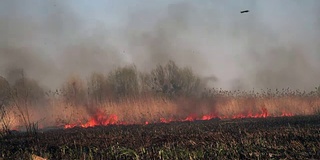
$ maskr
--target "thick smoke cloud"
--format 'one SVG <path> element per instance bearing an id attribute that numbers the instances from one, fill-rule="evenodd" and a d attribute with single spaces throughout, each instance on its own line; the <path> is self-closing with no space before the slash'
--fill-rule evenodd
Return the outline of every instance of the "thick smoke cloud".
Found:
<path id="1" fill-rule="evenodd" d="M 319 73 L 320 65 L 319 60 L 320 56 L 319 51 L 319 31 L 317 28 L 319 24 L 316 16 L 320 6 L 318 2 L 312 1 L 308 6 L 297 1 L 293 1 L 292 3 L 286 3 L 289 7 L 281 9 L 279 6 L 274 6 L 276 11 L 274 14 L 275 17 L 270 17 L 270 20 L 266 18 L 266 11 L 258 10 L 263 7 L 256 7 L 257 15 L 251 17 L 247 34 L 247 44 L 245 49 L 244 60 L 240 61 L 246 66 L 248 70 L 244 70 L 240 79 L 242 83 L 247 82 L 246 86 L 249 87 L 249 86 L 259 88 L 285 88 L 309 90 L 314 89 L 315 86 L 319 85 L 320 71 Z"/>
<path id="2" fill-rule="evenodd" d="M 76 74 L 86 77 L 93 72 L 99 72 L 106 73 L 115 67 L 132 63 L 136 64 L 139 70 L 147 71 L 159 64 L 165 63 L 169 60 L 174 60 L 179 66 L 188 66 L 205 79 L 211 80 L 212 86 L 230 89 L 238 89 L 289 87 L 309 90 L 320 84 L 319 61 L 320 23 L 319 16 L 320 4 L 317 0 L 304 2 L 296 1 L 245 1 L 241 3 L 237 1 L 205 1 L 201 2 L 189 1 L 162 1 L 156 2 L 144 1 L 115 2 L 111 4 L 119 8 L 120 15 L 112 17 L 117 22 L 117 27 L 113 27 L 101 20 L 93 20 L 87 10 L 81 12 L 75 1 L 66 2 L 56 1 L 37 1 L 33 3 L 11 0 L 1 2 L 0 7 L 0 74 L 3 75 L 12 68 L 23 68 L 28 76 L 39 81 L 42 85 L 52 88 L 58 87 L 66 80 L 69 75 Z M 250 9 L 248 14 L 240 14 L 241 9 Z"/>

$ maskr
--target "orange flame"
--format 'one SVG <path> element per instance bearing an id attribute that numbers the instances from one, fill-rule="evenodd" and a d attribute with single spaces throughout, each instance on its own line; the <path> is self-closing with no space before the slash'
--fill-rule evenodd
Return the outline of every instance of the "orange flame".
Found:
<path id="1" fill-rule="evenodd" d="M 109 115 L 109 116 L 99 110 L 98 110 L 96 114 L 89 119 L 89 121 L 83 124 L 67 124 L 63 127 L 66 128 L 74 128 L 72 127 L 80 126 L 84 128 L 97 126 L 102 125 L 108 125 L 117 124 L 118 120 L 118 116 L 113 114 Z"/>
<path id="2" fill-rule="evenodd" d="M 247 114 L 240 114 L 229 116 L 219 116 L 215 114 L 212 114 L 204 115 L 200 117 L 195 114 L 191 114 L 185 118 L 184 119 L 180 119 L 168 118 L 169 119 L 164 118 L 160 118 L 159 121 L 161 123 L 169 123 L 175 121 L 186 121 L 205 120 L 209 120 L 217 118 L 220 119 L 231 119 L 252 118 L 262 118 L 273 117 L 277 117 L 277 116 L 269 114 L 267 109 L 262 107 L 261 112 L 262 113 L 252 114 L 252 112 L 248 112 Z M 121 122 L 118 120 L 118 116 L 114 114 L 112 114 L 108 115 L 98 110 L 97 113 L 92 116 L 86 123 L 82 124 L 81 123 L 77 124 L 67 124 L 63 127 L 66 128 L 72 128 L 77 126 L 85 128 L 90 127 L 98 126 L 115 125 L 127 125 L 132 123 Z M 293 114 L 289 113 L 283 111 L 280 117 L 284 117 L 293 116 Z M 145 121 L 144 124 L 146 125 L 151 124 L 151 122 Z M 140 123 L 135 123 L 138 124 Z"/>

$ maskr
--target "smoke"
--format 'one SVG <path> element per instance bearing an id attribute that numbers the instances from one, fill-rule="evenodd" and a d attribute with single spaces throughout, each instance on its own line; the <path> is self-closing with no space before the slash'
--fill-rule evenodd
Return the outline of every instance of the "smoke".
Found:
<path id="1" fill-rule="evenodd" d="M 93 72 L 107 73 L 116 67 L 131 63 L 135 64 L 142 71 L 147 71 L 159 64 L 165 63 L 169 60 L 173 60 L 180 66 L 189 66 L 200 76 L 207 80 L 213 79 L 210 87 L 221 87 L 227 89 L 278 88 L 287 87 L 310 90 L 319 85 L 320 74 L 319 51 L 320 23 L 319 16 L 320 3 L 316 0 L 303 3 L 299 1 L 243 1 L 243 3 L 236 1 L 204 1 L 200 3 L 192 1 L 170 1 L 152 2 L 144 0 L 140 1 L 110 2 L 96 2 L 86 6 L 85 2 L 66 2 L 34 0 L 34 4 L 23 1 L 11 0 L 1 2 L 0 9 L 0 75 L 5 75 L 6 71 L 15 68 L 22 68 L 28 76 L 38 81 L 44 86 L 51 88 L 60 87 L 70 74 L 77 74 L 83 77 L 87 76 Z M 250 13 L 240 14 L 242 9 L 249 9 Z"/>
<path id="2" fill-rule="evenodd" d="M 59 87 L 67 78 L 71 74 L 78 74 L 84 77 L 93 72 L 93 71 L 102 72 L 110 70 L 111 65 L 119 64 L 121 61 L 111 44 L 106 44 L 105 40 L 106 32 L 101 32 L 97 29 L 91 32 L 86 32 L 86 26 L 68 3 L 49 1 L 37 1 L 37 5 L 15 1 L 6 1 L 1 4 L 2 13 L 0 16 L 0 32 L 1 36 L 0 41 L 0 74 L 5 76 L 8 71 L 22 68 L 27 76 L 38 81 L 44 86 L 55 89 Z"/>

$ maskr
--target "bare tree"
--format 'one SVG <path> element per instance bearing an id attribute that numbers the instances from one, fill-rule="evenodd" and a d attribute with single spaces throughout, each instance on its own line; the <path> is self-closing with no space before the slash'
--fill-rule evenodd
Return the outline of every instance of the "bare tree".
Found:
<path id="1" fill-rule="evenodd" d="M 31 119 L 30 110 L 29 112 L 31 106 L 35 106 L 40 102 L 44 100 L 45 95 L 44 91 L 38 84 L 35 80 L 29 79 L 25 77 L 24 72 L 22 69 L 20 73 L 20 77 L 16 80 L 11 88 L 10 93 L 10 97 L 12 101 L 12 103 L 16 108 L 23 123 L 27 132 L 30 133 L 36 133 L 38 126 L 37 122 L 32 122 Z"/>
<path id="2" fill-rule="evenodd" d="M 0 120 L 2 127 L 2 131 L 6 134 L 10 133 L 9 132 L 10 126 L 10 121 L 9 121 L 7 113 L 8 113 L 8 105 L 10 101 L 10 86 L 7 80 L 4 78 L 0 76 Z"/>
<path id="3" fill-rule="evenodd" d="M 109 98 L 110 98 L 112 93 L 111 94 L 111 89 L 106 76 L 100 73 L 93 73 L 91 76 L 89 81 L 88 82 L 88 92 L 91 100 L 95 102 L 95 103 L 99 103 L 103 102 Z"/>
<path id="4" fill-rule="evenodd" d="M 117 69 L 109 74 L 108 77 L 108 82 L 110 85 L 112 90 L 116 97 L 120 98 L 123 97 L 135 96 L 138 94 L 139 94 L 140 87 L 139 86 L 139 75 L 137 70 L 135 66 L 125 66 L 127 67 L 122 67 Z"/>
<path id="5" fill-rule="evenodd" d="M 67 103 L 69 103 L 74 106 L 84 105 L 87 101 L 87 92 L 86 87 L 82 80 L 82 79 L 77 76 L 73 76 L 63 85 L 62 90 L 62 95 L 64 99 Z"/>
<path id="6" fill-rule="evenodd" d="M 172 98 L 178 96 L 187 96 L 197 94 L 200 89 L 200 78 L 196 76 L 190 68 L 179 68 L 173 61 L 169 61 L 165 66 L 159 65 L 155 69 L 151 71 L 151 80 L 148 81 L 149 85 L 155 92 L 163 94 Z"/>

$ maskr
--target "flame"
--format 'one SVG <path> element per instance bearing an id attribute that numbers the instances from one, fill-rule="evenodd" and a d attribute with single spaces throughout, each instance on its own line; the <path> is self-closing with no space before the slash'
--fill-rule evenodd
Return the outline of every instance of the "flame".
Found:
<path id="1" fill-rule="evenodd" d="M 118 116 L 113 114 L 109 115 L 107 115 L 99 110 L 97 110 L 97 112 L 91 117 L 90 118 L 87 123 L 81 124 L 81 122 L 78 123 L 80 124 L 67 124 L 63 127 L 66 128 L 72 128 L 78 126 L 85 128 L 92 127 L 96 126 L 117 124 L 118 120 Z"/>
<path id="2" fill-rule="evenodd" d="M 165 118 L 161 118 L 159 119 L 159 123 L 168 123 L 176 121 L 181 121 L 181 122 L 185 121 L 206 120 L 217 119 L 215 118 L 222 119 L 232 119 L 253 118 L 257 118 L 278 117 L 286 117 L 293 116 L 293 114 L 282 111 L 282 114 L 278 116 L 274 115 L 270 115 L 267 109 L 265 108 L 261 108 L 261 112 L 256 114 L 254 114 L 250 111 L 246 114 L 238 114 L 230 116 L 219 116 L 216 114 L 211 114 L 203 115 L 202 117 L 195 114 L 191 114 L 185 118 L 183 119 Z M 66 128 L 72 128 L 76 127 L 76 126 L 85 128 L 97 126 L 118 125 L 120 125 L 139 124 L 140 123 L 134 123 L 120 122 L 117 115 L 113 114 L 108 115 L 98 110 L 93 116 L 89 118 L 89 120 L 85 123 L 71 124 L 67 124 L 63 127 Z M 148 125 L 153 123 L 148 121 L 144 121 L 146 122 L 140 124 Z"/>
<path id="3" fill-rule="evenodd" d="M 90 118 L 90 120 L 86 123 L 81 125 L 81 127 L 87 128 L 88 127 L 92 127 L 100 125 L 106 125 L 117 124 L 115 123 L 119 120 L 118 119 L 117 115 L 109 115 L 111 116 L 104 115 L 100 113 L 95 116 Z"/>

